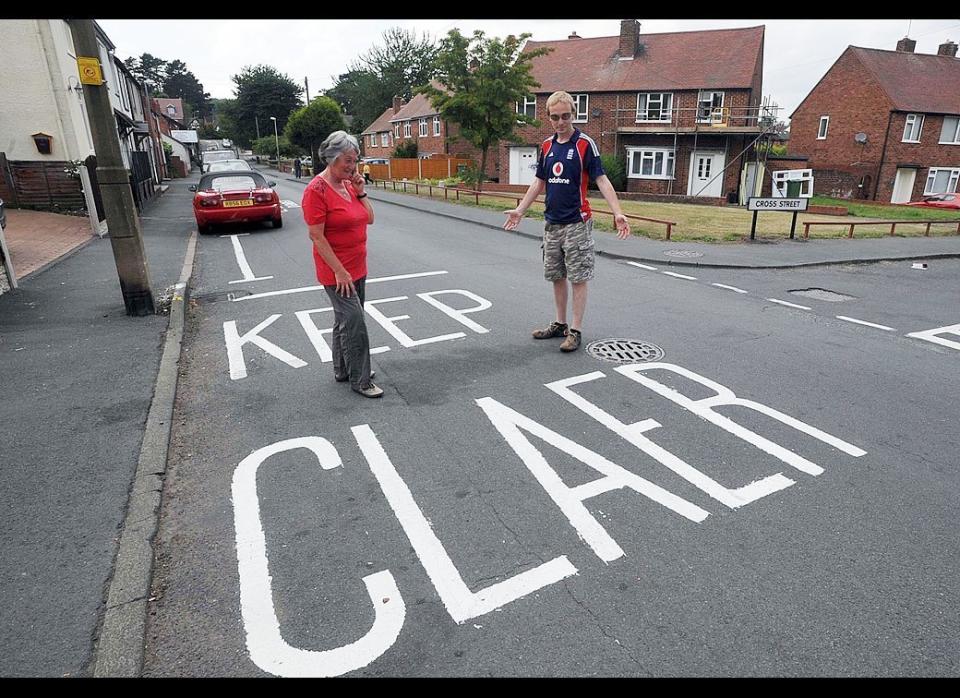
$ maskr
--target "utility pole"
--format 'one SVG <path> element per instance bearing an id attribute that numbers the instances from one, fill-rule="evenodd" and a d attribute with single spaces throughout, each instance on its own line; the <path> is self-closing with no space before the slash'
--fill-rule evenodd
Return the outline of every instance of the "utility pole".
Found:
<path id="1" fill-rule="evenodd" d="M 255 114 L 255 123 L 257 136 L 257 140 L 259 140 L 261 136 L 260 135 L 258 119 L 258 118 Z"/>
<path id="2" fill-rule="evenodd" d="M 308 79 L 305 75 L 306 98 L 307 104 L 308 106 L 310 102 L 309 86 Z"/>
<path id="3" fill-rule="evenodd" d="M 107 219 L 112 247 L 127 315 L 140 316 L 150 315 L 156 312 L 143 245 L 142 235 L 127 171 L 123 164 L 118 134 L 107 87 L 102 78 L 104 71 L 99 62 L 99 53 L 93 19 L 74 19 L 68 20 L 77 56 L 85 104 L 97 159 L 97 175 Z"/>

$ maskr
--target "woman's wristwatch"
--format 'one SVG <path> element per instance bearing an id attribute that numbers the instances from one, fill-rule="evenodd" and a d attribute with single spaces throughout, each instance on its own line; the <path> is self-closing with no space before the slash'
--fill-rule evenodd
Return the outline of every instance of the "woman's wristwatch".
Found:
<path id="1" fill-rule="evenodd" d="M 367 197 L 368 195 L 367 193 L 363 193 L 356 196 L 358 197 L 356 198 L 361 199 Z"/>

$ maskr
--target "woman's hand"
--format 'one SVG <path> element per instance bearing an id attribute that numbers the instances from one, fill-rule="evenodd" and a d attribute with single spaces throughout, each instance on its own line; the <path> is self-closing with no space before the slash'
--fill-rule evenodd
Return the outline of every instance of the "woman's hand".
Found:
<path id="1" fill-rule="evenodd" d="M 364 192 L 365 184 L 365 180 L 363 176 L 359 172 L 355 172 L 350 181 L 351 181 L 355 190 L 358 195 L 362 195 Z"/>
<path id="2" fill-rule="evenodd" d="M 339 271 L 335 271 L 335 276 L 337 293 L 346 297 L 351 297 L 355 292 L 355 288 L 350 275 L 345 269 Z"/>

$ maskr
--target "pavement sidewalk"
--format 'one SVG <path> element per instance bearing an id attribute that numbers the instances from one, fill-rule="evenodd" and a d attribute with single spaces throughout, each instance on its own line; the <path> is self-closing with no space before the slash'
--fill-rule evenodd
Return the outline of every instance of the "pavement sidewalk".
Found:
<path id="1" fill-rule="evenodd" d="M 652 265 L 668 265 L 727 268 L 781 268 L 886 261 L 960 257 L 960 235 L 941 237 L 896 237 L 829 240 L 825 239 L 768 241 L 717 244 L 658 240 L 635 236 L 621 241 L 612 233 L 595 231 L 597 254 Z M 454 204 L 439 200 L 372 187 L 368 189 L 372 199 L 503 231 L 504 214 L 493 210 Z M 514 233 L 538 239 L 542 237 L 543 221 L 525 217 Z M 306 185 L 310 180 L 309 176 L 298 180 L 286 173 L 259 167 L 270 175 Z M 509 199 L 504 199 L 504 210 L 514 207 Z"/>
<path id="2" fill-rule="evenodd" d="M 148 418 L 158 391 L 161 357 L 171 318 L 165 314 L 131 318 L 126 315 L 110 239 L 91 236 L 88 219 L 8 210 L 19 252 L 11 252 L 21 281 L 18 289 L 0 295 L 0 421 L 3 441 L 0 474 L 0 576 L 0 676 L 91 676 L 102 626 L 128 503 L 134 501 L 133 478 L 145 450 Z M 146 205 L 141 220 L 150 278 L 157 304 L 181 277 L 194 226 L 187 180 L 174 180 L 167 193 Z M 81 231 L 43 227 L 63 223 L 78 222 Z M 21 260 L 32 254 L 36 266 L 31 274 Z M 131 605 L 129 599 L 120 600 L 117 609 Z"/>

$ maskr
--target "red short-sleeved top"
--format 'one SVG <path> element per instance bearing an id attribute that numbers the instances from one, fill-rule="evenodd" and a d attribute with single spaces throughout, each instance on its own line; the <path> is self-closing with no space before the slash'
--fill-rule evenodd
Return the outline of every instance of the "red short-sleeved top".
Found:
<path id="1" fill-rule="evenodd" d="M 324 235 L 336 255 L 354 281 L 367 276 L 366 249 L 368 213 L 362 201 L 358 199 L 351 183 L 347 181 L 346 186 L 351 201 L 346 200 L 318 174 L 312 180 L 306 188 L 301 203 L 305 222 L 309 225 L 325 224 Z M 336 281 L 334 272 L 321 256 L 314 244 L 313 253 L 318 281 L 324 285 L 334 285 Z"/>

